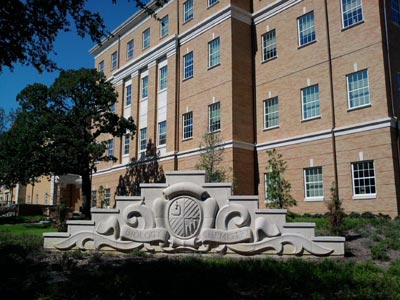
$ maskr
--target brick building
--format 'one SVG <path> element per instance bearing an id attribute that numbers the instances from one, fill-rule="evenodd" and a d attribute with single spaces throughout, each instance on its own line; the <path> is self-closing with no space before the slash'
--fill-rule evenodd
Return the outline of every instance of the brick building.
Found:
<path id="1" fill-rule="evenodd" d="M 106 202 L 112 207 L 120 176 L 126 174 L 126 163 L 143 157 L 148 139 L 154 140 L 164 171 L 193 169 L 199 158 L 199 146 L 205 132 L 219 132 L 224 146 L 224 167 L 232 169 L 236 181 L 235 194 L 259 194 L 260 206 L 264 206 L 269 193 L 264 186 L 268 176 L 266 150 L 275 148 L 287 162 L 286 178 L 292 183 L 292 194 L 299 204 L 291 210 L 302 213 L 327 211 L 323 200 L 329 199 L 332 182 L 338 182 L 339 195 L 346 211 L 383 213 L 395 216 L 399 214 L 400 205 L 398 120 L 400 95 L 400 21 L 399 0 L 250 0 L 189 0 L 185 1 L 171 0 L 161 8 L 156 9 L 158 19 L 149 17 L 143 10 L 134 15 L 114 30 L 112 36 L 90 50 L 94 57 L 96 67 L 114 84 L 119 96 L 115 111 L 125 117 L 132 116 L 138 125 L 135 139 L 103 137 L 109 141 L 109 152 L 119 159 L 116 163 L 101 163 L 93 177 L 93 196 L 101 185 L 105 190 Z"/>

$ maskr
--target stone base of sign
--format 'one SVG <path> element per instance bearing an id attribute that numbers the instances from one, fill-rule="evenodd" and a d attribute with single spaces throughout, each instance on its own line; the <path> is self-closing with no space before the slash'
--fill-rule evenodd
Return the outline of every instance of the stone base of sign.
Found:
<path id="1" fill-rule="evenodd" d="M 142 195 L 137 197 L 125 196 L 116 196 L 116 209 L 100 209 L 92 208 L 92 221 L 68 221 L 68 233 L 44 233 L 44 248 L 64 251 L 74 249 L 128 251 L 135 249 L 153 253 L 207 253 L 251 255 L 265 254 L 270 255 L 287 255 L 344 256 L 344 237 L 315 237 L 315 223 L 286 223 L 287 209 L 258 209 L 258 196 L 231 196 L 232 185 L 225 183 L 206 183 L 204 171 L 175 171 L 166 172 L 166 184 L 141 184 Z"/>

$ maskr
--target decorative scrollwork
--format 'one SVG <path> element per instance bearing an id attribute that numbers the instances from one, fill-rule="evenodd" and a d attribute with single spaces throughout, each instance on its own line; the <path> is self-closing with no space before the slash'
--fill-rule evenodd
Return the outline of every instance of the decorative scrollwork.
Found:
<path id="1" fill-rule="evenodd" d="M 221 230 L 227 230 L 231 229 L 231 223 L 233 223 L 233 228 L 240 228 L 246 226 L 250 223 L 250 215 L 248 209 L 243 206 L 235 204 L 230 204 L 221 208 L 217 215 L 216 219 L 216 223 L 215 228 Z"/>

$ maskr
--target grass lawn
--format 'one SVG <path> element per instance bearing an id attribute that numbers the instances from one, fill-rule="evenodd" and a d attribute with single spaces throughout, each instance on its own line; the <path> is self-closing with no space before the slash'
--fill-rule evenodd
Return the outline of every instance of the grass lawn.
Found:
<path id="1" fill-rule="evenodd" d="M 33 224 L 27 223 L 25 224 L 8 224 L 0 225 L 0 235 L 6 234 L 25 235 L 30 235 L 41 236 L 45 232 L 53 232 L 57 231 L 57 228 L 52 227 L 46 224 Z"/>

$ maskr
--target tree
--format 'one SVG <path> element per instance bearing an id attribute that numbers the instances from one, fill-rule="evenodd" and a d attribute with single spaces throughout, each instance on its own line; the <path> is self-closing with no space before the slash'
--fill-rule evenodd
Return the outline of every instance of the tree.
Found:
<path id="1" fill-rule="evenodd" d="M 267 171 L 269 168 L 267 184 L 268 197 L 269 201 L 269 206 L 279 208 L 286 208 L 297 205 L 296 201 L 290 194 L 291 185 L 284 177 L 284 171 L 285 173 L 287 163 L 282 158 L 282 154 L 278 153 L 275 149 L 266 151 L 269 157 Z"/>
<path id="2" fill-rule="evenodd" d="M 8 67 L 12 70 L 15 64 L 20 63 L 24 65 L 33 65 L 40 73 L 44 70 L 49 71 L 54 71 L 57 67 L 56 63 L 49 58 L 49 54 L 53 52 L 53 45 L 57 36 L 60 31 L 71 31 L 71 18 L 74 23 L 78 34 L 82 38 L 89 35 L 94 42 L 100 43 L 102 38 L 107 35 L 103 20 L 99 14 L 91 12 L 85 8 L 86 0 L 2 0 L 0 7 L 0 74 L 4 67 Z M 150 7 L 143 2 L 145 1 L 135 0 L 136 6 L 139 7 L 149 14 L 156 18 L 155 8 L 162 6 L 168 1 L 158 0 Z M 116 3 L 116 0 L 112 0 L 112 3 Z"/>
<path id="3" fill-rule="evenodd" d="M 227 180 L 227 175 L 224 169 L 219 167 L 219 165 L 223 160 L 223 156 L 224 150 L 222 146 L 222 142 L 219 133 L 205 133 L 202 138 L 200 145 L 200 155 L 199 162 L 195 166 L 196 169 L 201 170 L 205 170 L 207 178 L 209 182 L 223 182 Z"/>
<path id="4" fill-rule="evenodd" d="M 0 146 L 6 145 L 0 148 L 0 182 L 15 183 L 33 183 L 37 177 L 44 175 L 73 173 L 82 176 L 83 212 L 86 216 L 90 214 L 91 183 L 91 175 L 98 161 L 116 160 L 116 158 L 105 154 L 108 144 L 108 140 L 100 140 L 105 133 L 120 138 L 129 131 L 132 137 L 136 131 L 136 127 L 132 118 L 126 119 L 110 111 L 117 99 L 117 95 L 111 83 L 106 81 L 104 75 L 93 69 L 81 69 L 77 70 L 62 71 L 59 76 L 49 88 L 41 84 L 36 84 L 26 87 L 17 97 L 21 107 L 21 111 L 13 125 L 0 141 Z"/>
<path id="5" fill-rule="evenodd" d="M 334 235 L 338 235 L 342 234 L 343 220 L 343 219 L 345 215 L 344 210 L 342 206 L 342 202 L 339 198 L 336 187 L 335 183 L 333 182 L 330 189 L 331 195 L 330 200 L 326 203 L 328 210 L 329 221 L 329 225 L 330 233 Z"/>

